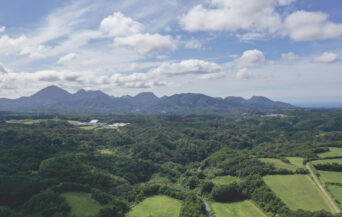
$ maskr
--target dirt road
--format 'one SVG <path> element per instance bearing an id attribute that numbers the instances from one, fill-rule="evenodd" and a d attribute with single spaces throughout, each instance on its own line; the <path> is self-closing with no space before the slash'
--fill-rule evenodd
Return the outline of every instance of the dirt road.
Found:
<path id="1" fill-rule="evenodd" d="M 312 170 L 310 166 L 311 163 L 315 161 L 311 161 L 311 162 L 306 163 L 306 168 L 309 170 L 310 174 L 312 177 L 314 181 L 320 189 L 324 195 L 327 199 L 331 206 L 332 206 L 336 213 L 340 213 L 340 211 L 338 207 L 336 206 L 334 202 L 330 197 L 326 191 L 320 183 L 317 177 Z"/>

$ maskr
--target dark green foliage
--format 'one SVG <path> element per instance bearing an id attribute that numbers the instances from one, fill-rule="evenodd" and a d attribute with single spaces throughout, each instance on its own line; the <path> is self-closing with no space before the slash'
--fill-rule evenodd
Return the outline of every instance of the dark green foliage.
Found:
<path id="1" fill-rule="evenodd" d="M 22 206 L 22 211 L 26 213 L 30 214 L 30 216 L 44 217 L 48 217 L 60 215 L 66 216 L 70 209 L 64 198 L 55 193 L 51 191 L 47 191 L 41 193 L 34 196 L 27 202 Z"/>
<path id="2" fill-rule="evenodd" d="M 202 194 L 206 194 L 211 192 L 214 186 L 213 182 L 209 181 L 204 182 L 201 186 L 201 192 Z"/>
<path id="3" fill-rule="evenodd" d="M 342 164 L 334 163 L 328 163 L 326 164 L 314 164 L 314 166 L 317 170 L 321 170 L 330 171 L 342 172 Z"/>
<path id="4" fill-rule="evenodd" d="M 96 217 L 125 217 L 125 214 L 129 209 L 127 202 L 120 200 L 113 200 L 109 206 L 111 208 L 105 208 L 101 209 L 99 213 Z"/>
<path id="5" fill-rule="evenodd" d="M 182 200 L 186 197 L 186 194 L 183 192 L 179 190 L 169 187 L 165 185 L 151 184 L 147 184 L 141 188 L 136 198 L 137 203 L 138 202 L 140 202 L 144 199 L 149 196 L 161 194 L 164 195 L 177 199 Z"/>
<path id="6" fill-rule="evenodd" d="M 203 201 L 202 201 L 197 197 L 195 193 L 189 193 L 186 198 L 183 204 L 181 209 L 180 216 L 178 217 L 206 217 L 205 205 L 204 205 Z"/>
<path id="7" fill-rule="evenodd" d="M 231 183 L 233 184 L 227 185 L 222 185 L 214 186 L 214 188 L 212 190 L 212 196 L 215 201 L 220 202 L 229 202 L 240 201 L 248 198 L 247 197 L 247 196 L 243 190 L 243 186 L 242 186 L 235 182 Z"/>

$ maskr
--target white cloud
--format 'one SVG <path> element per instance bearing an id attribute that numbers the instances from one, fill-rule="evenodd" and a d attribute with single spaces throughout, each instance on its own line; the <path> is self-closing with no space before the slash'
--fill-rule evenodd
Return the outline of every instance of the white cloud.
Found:
<path id="1" fill-rule="evenodd" d="M 168 51 L 172 50 L 176 48 L 176 43 L 172 38 L 171 36 L 165 36 L 158 34 L 151 34 L 147 33 L 145 34 L 137 34 L 125 37 L 115 37 L 114 41 L 116 45 L 124 46 L 128 46 L 132 47 L 137 51 L 142 54 L 146 54 L 149 55 L 163 51 Z"/>
<path id="2" fill-rule="evenodd" d="M 115 37 L 120 36 L 127 36 L 131 35 L 138 34 L 143 30 L 143 25 L 140 23 L 133 20 L 132 18 L 126 17 L 120 12 L 116 12 L 112 15 L 114 16 L 109 16 L 103 19 L 101 23 L 100 28 L 103 32 L 107 33 L 110 35 Z"/>
<path id="3" fill-rule="evenodd" d="M 298 59 L 298 56 L 293 52 L 289 52 L 287 53 L 283 53 L 282 55 L 282 59 L 286 61 Z"/>
<path id="4" fill-rule="evenodd" d="M 202 42 L 198 40 L 194 39 L 191 40 L 185 43 L 185 47 L 191 49 L 200 49 L 202 46 Z"/>
<path id="5" fill-rule="evenodd" d="M 57 62 L 58 64 L 62 64 L 67 63 L 77 58 L 77 55 L 74 53 L 70 53 L 66 55 L 61 57 Z"/>
<path id="6" fill-rule="evenodd" d="M 239 70 L 238 70 L 236 74 L 236 78 L 239 79 L 250 79 L 254 77 L 252 73 L 247 70 L 247 68 L 243 68 Z"/>
<path id="7" fill-rule="evenodd" d="M 18 54 L 22 48 L 23 47 L 24 47 L 28 40 L 26 36 L 21 36 L 17 38 L 11 38 L 7 35 L 4 35 L 0 37 L 0 48 L 1 52 L 0 56 L 2 54 L 8 55 L 9 54 Z"/>
<path id="8" fill-rule="evenodd" d="M 198 5 L 189 10 L 188 13 L 181 17 L 180 22 L 184 29 L 190 31 L 235 31 L 239 30 L 266 31 L 272 33 L 277 32 L 281 26 L 281 16 L 275 11 L 275 7 L 279 4 L 276 0 L 238 0 L 240 1 L 232 0 L 211 0 L 211 8 L 206 8 L 202 5 Z"/>
<path id="9" fill-rule="evenodd" d="M 1 26 L 0 29 L 0 33 L 5 32 L 6 28 L 5 26 Z"/>
<path id="10" fill-rule="evenodd" d="M 342 60 L 341 56 L 338 55 L 338 54 L 331 52 L 324 52 L 322 55 L 315 58 L 314 57 L 314 62 L 317 63 L 334 63 L 338 61 L 341 61 Z"/>
<path id="11" fill-rule="evenodd" d="M 303 41 L 318 40 L 336 38 L 342 36 L 342 23 L 333 23 L 328 20 L 328 15 L 324 13 L 318 12 L 296 11 L 288 16 L 285 21 L 285 26 L 291 39 L 295 41 Z"/>
<path id="12" fill-rule="evenodd" d="M 296 1 L 297 0 L 278 0 L 278 4 L 282 6 L 284 6 L 289 5 Z"/>
<path id="13" fill-rule="evenodd" d="M 246 50 L 242 55 L 242 56 L 235 60 L 235 65 L 239 68 L 243 68 L 252 67 L 265 62 L 265 57 L 263 53 L 259 50 L 253 49 L 255 50 Z"/>
<path id="14" fill-rule="evenodd" d="M 2 63 L 0 63 L 0 74 L 7 74 L 8 72 L 8 71 Z"/>

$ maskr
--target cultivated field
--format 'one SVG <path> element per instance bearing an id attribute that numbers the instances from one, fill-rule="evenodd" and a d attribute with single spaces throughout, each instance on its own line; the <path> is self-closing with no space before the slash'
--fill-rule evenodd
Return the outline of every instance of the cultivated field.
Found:
<path id="1" fill-rule="evenodd" d="M 329 211 L 333 211 L 332 208 L 319 189 L 316 185 L 308 175 L 274 175 L 263 177 L 266 183 L 279 198 L 287 204 L 289 208 L 294 210 L 301 209 L 311 211 L 317 211 L 323 209 Z"/>
<path id="2" fill-rule="evenodd" d="M 216 185 L 229 185 L 231 183 L 235 182 L 239 182 L 241 181 L 238 177 L 230 176 L 219 176 L 212 179 L 212 182 Z"/>
<path id="3" fill-rule="evenodd" d="M 322 181 L 320 182 L 327 183 L 331 182 L 336 183 L 341 183 L 342 185 L 342 172 L 338 172 L 328 171 L 317 170 L 317 171 L 319 174 L 319 179 Z"/>
<path id="4" fill-rule="evenodd" d="M 266 215 L 250 201 L 241 201 L 243 202 L 227 203 L 212 203 L 211 206 L 213 210 L 215 213 L 216 217 L 266 217 Z"/>
<path id="5" fill-rule="evenodd" d="M 261 158 L 258 160 L 261 160 L 263 162 L 273 164 L 274 166 L 275 167 L 279 169 L 284 169 L 291 170 L 293 171 L 297 169 L 298 168 L 294 165 L 290 164 L 284 162 L 279 159 L 269 158 Z"/>
<path id="6" fill-rule="evenodd" d="M 330 147 L 329 149 L 331 150 L 328 152 L 318 154 L 318 155 L 320 158 L 335 157 L 342 157 L 342 148 Z"/>
<path id="7" fill-rule="evenodd" d="M 299 157 L 287 157 L 287 158 L 290 162 L 291 164 L 296 166 L 298 168 L 305 168 L 305 165 L 303 163 L 304 159 Z"/>
<path id="8" fill-rule="evenodd" d="M 181 206 L 181 202 L 178 200 L 165 196 L 153 196 L 155 197 L 150 197 L 146 199 L 136 206 L 132 208 L 132 210 L 125 216 L 128 217 L 148 217 L 152 216 L 159 217 L 178 217 L 180 213 Z"/>
<path id="9" fill-rule="evenodd" d="M 63 193 L 62 196 L 65 197 L 67 202 L 71 208 L 71 215 L 78 217 L 94 216 L 98 214 L 99 211 L 102 207 L 102 205 L 96 201 L 92 199 L 91 199 L 90 195 L 86 193 L 70 192 L 68 193 Z"/>

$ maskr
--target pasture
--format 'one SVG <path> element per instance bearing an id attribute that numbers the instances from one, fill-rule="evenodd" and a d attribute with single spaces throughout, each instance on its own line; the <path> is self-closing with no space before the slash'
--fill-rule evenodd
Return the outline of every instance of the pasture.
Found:
<path id="1" fill-rule="evenodd" d="M 290 164 L 284 162 L 279 159 L 271 158 L 259 158 L 259 160 L 265 163 L 269 163 L 273 165 L 274 165 L 275 168 L 280 169 L 285 169 L 293 171 L 297 169 L 298 168 L 294 165 Z"/>
<path id="2" fill-rule="evenodd" d="M 215 177 L 215 178 L 211 180 L 215 185 L 228 185 L 234 182 L 239 182 L 241 181 L 240 178 L 232 176 L 219 176 Z"/>
<path id="3" fill-rule="evenodd" d="M 64 197 L 71 208 L 71 213 L 70 211 L 71 216 L 82 217 L 93 216 L 97 215 L 99 211 L 99 210 L 104 207 L 99 203 L 96 201 L 92 199 L 90 195 L 86 193 L 74 192 L 70 192 L 61 194 Z"/>
<path id="4" fill-rule="evenodd" d="M 299 157 L 287 157 L 287 158 L 290 162 L 290 163 L 298 168 L 305 168 L 305 165 L 303 163 L 304 159 Z"/>
<path id="5" fill-rule="evenodd" d="M 272 175 L 268 176 L 264 176 L 264 180 L 266 183 L 272 190 L 290 209 L 294 210 L 301 209 L 309 211 L 316 211 L 324 209 L 324 210 L 332 212 L 332 208 L 322 193 L 316 185 L 312 180 L 309 175 Z"/>
<path id="6" fill-rule="evenodd" d="M 339 205 L 341 208 L 342 198 L 342 186 L 332 185 L 328 185 L 328 188 L 327 186 L 330 195 L 332 195 L 334 199 L 338 201 L 340 203 L 336 205 Z"/>
<path id="7" fill-rule="evenodd" d="M 317 171 L 319 174 L 319 179 L 324 183 L 341 183 L 342 185 L 342 172 L 327 171 L 317 170 Z"/>
<path id="8" fill-rule="evenodd" d="M 214 212 L 216 217 L 252 217 L 250 216 L 257 217 L 266 217 L 266 215 L 257 207 L 251 202 L 249 201 L 241 201 L 243 202 L 225 203 L 212 203 L 211 206 Z"/>
<path id="9" fill-rule="evenodd" d="M 151 216 L 160 217 L 178 217 L 180 213 L 181 206 L 181 202 L 178 200 L 165 196 L 154 196 L 146 199 L 131 209 L 131 211 L 125 216 L 128 217 L 147 217 Z"/>
<path id="10" fill-rule="evenodd" d="M 6 123 L 11 124 L 21 124 L 30 125 L 39 123 L 43 121 L 47 121 L 45 120 L 39 119 L 35 120 L 31 119 L 24 119 L 20 120 L 10 120 L 6 121 Z"/>
<path id="11" fill-rule="evenodd" d="M 342 148 L 330 147 L 329 150 L 331 151 L 327 152 L 326 152 L 318 154 L 319 157 L 321 158 L 336 157 L 342 157 Z"/>

